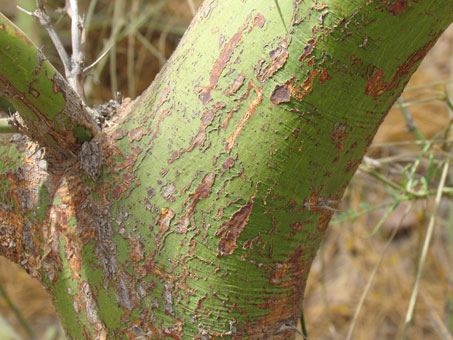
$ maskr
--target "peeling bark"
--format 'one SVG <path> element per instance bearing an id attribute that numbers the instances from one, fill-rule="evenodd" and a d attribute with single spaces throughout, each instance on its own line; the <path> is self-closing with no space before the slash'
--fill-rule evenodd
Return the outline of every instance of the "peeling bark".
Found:
<path id="1" fill-rule="evenodd" d="M 83 150 L 62 173 L 47 167 L 45 153 L 49 148 L 58 154 L 59 147 L 40 144 L 41 139 L 11 136 L 0 141 L 0 253 L 21 265 L 43 282 L 53 297 L 69 339 L 293 339 L 309 269 L 331 217 L 383 118 L 428 50 L 453 19 L 453 10 L 448 0 L 390 1 L 373 0 L 337 1 L 279 1 L 286 29 L 273 3 L 236 0 L 206 0 L 177 49 L 151 87 L 143 95 L 120 112 L 114 125 L 95 135 L 88 144 L 79 143 L 76 149 Z M 27 87 L 27 95 L 39 100 L 44 95 L 35 86 Z"/>

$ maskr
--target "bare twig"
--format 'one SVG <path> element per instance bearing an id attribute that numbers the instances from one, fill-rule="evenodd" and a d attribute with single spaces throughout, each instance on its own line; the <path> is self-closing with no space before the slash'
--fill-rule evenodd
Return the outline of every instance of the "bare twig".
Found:
<path id="1" fill-rule="evenodd" d="M 101 54 L 93 63 L 83 69 L 83 73 L 87 72 L 89 70 L 92 68 L 98 63 L 106 56 L 113 46 L 113 45 L 109 47 L 103 52 Z"/>
<path id="2" fill-rule="evenodd" d="M 70 73 L 67 77 L 70 84 L 82 98 L 85 102 L 85 95 L 83 87 L 83 81 L 82 77 L 84 68 L 84 55 L 82 49 L 82 42 L 83 22 L 79 14 L 78 9 L 78 5 L 77 0 L 69 0 L 68 14 L 71 18 L 71 28 L 72 50 L 71 64 Z"/>

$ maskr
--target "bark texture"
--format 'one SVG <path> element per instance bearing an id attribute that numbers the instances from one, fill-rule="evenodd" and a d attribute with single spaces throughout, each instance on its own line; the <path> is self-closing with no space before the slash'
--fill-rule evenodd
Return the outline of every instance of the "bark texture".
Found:
<path id="1" fill-rule="evenodd" d="M 74 162 L 74 157 L 78 152 L 84 142 L 89 141 L 98 130 L 96 125 L 79 97 L 42 53 L 25 34 L 0 12 L 0 96 L 7 97 L 20 113 L 20 119 L 16 123 L 23 134 L 27 135 L 42 146 L 47 148 L 49 154 L 47 158 L 51 162 L 51 166 L 61 169 Z"/>
<path id="2" fill-rule="evenodd" d="M 0 166 L 0 253 L 22 264 L 48 287 L 70 339 L 291 339 L 299 316 L 306 279 L 313 259 L 332 214 L 385 115 L 424 56 L 453 19 L 453 9 L 449 0 L 372 0 L 278 1 L 281 13 L 272 1 L 206 0 L 177 49 L 149 89 L 117 116 L 117 125 L 94 136 L 79 162 L 62 173 L 53 173 L 38 166 L 45 156 L 37 144 L 14 136 L 0 142 L 0 157 L 5 161 Z M 103 162 L 89 161 L 93 153 Z"/>

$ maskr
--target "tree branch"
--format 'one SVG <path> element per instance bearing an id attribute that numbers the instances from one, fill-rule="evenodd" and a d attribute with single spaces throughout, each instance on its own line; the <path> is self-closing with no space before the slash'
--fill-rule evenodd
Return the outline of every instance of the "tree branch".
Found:
<path id="1" fill-rule="evenodd" d="M 23 131 L 42 146 L 47 148 L 47 153 L 53 160 L 49 159 L 50 162 L 59 167 L 65 167 L 63 160 L 74 159 L 82 144 L 92 138 L 96 133 L 98 129 L 90 115 L 87 107 L 81 99 L 25 34 L 4 16 L 0 13 L 0 85 L 3 89 L 1 94 L 8 98 L 22 117 L 24 124 Z"/>

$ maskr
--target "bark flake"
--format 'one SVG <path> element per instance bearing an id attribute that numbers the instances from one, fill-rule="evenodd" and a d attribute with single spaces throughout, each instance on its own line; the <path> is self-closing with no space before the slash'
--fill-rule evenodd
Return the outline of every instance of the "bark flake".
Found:
<path id="1" fill-rule="evenodd" d="M 253 205 L 254 196 L 252 195 L 248 202 L 237 211 L 233 215 L 229 220 L 222 223 L 214 236 L 221 237 L 218 243 L 217 257 L 221 257 L 227 255 L 231 255 L 238 246 L 237 244 L 237 240 L 246 226 L 250 217 L 252 211 Z"/>

